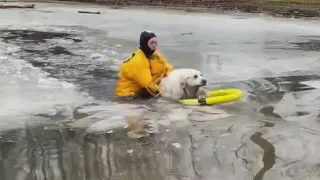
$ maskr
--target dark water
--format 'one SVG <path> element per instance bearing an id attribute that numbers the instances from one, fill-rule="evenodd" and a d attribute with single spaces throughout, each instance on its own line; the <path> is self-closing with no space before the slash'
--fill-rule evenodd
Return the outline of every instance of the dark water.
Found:
<path id="1" fill-rule="evenodd" d="M 265 173 L 274 166 L 275 162 L 275 147 L 269 142 L 265 139 L 261 137 L 263 134 L 259 132 L 257 132 L 251 136 L 251 140 L 258 145 L 264 150 L 263 160 L 264 166 L 254 177 L 254 180 L 262 180 Z"/>
<path id="2" fill-rule="evenodd" d="M 92 96 L 98 99 L 110 99 L 114 94 L 114 86 L 117 75 L 117 71 L 111 69 L 106 62 L 93 62 L 88 55 L 86 56 L 72 52 L 75 49 L 86 50 L 86 44 L 81 44 L 83 37 L 78 34 L 73 34 L 58 32 L 45 32 L 29 30 L 0 30 L 0 37 L 4 42 L 13 44 L 21 47 L 21 52 L 12 55 L 26 60 L 31 63 L 35 67 L 37 67 L 49 73 L 51 77 L 57 78 L 75 84 L 80 85 L 82 91 L 88 92 Z M 63 44 L 48 42 L 53 39 L 58 40 L 71 40 L 74 44 L 70 47 Z M 93 46 L 89 48 L 93 49 L 98 47 Z"/>
<path id="3" fill-rule="evenodd" d="M 235 128 L 242 127 L 238 124 L 225 124 L 226 128 L 222 130 L 216 129 L 212 123 L 202 124 L 193 123 L 186 127 L 160 127 L 160 132 L 141 139 L 128 138 L 126 129 L 115 129 L 113 133 L 102 132 L 98 133 L 90 133 L 83 129 L 68 127 L 68 124 L 54 123 L 64 117 L 39 114 L 37 115 L 51 119 L 51 124 L 7 131 L 1 135 L 0 144 L 0 173 L 3 180 L 25 179 L 30 180 L 74 180 L 82 179 L 91 180 L 116 180 L 120 179 L 147 180 L 151 179 L 160 180 L 182 180 L 210 179 L 210 173 L 214 168 L 223 169 L 228 159 L 223 154 L 220 149 L 209 145 L 217 145 L 219 138 L 222 134 L 232 134 Z M 109 100 L 113 98 L 113 90 L 117 75 L 116 70 L 112 69 L 108 63 L 90 61 L 88 56 L 76 53 L 75 49 L 98 48 L 84 45 L 87 37 L 78 34 L 34 31 L 30 30 L 0 30 L 0 39 L 4 42 L 21 46 L 21 51 L 12 55 L 26 60 L 33 65 L 49 73 L 51 77 L 79 85 L 81 89 L 99 100 Z M 218 84 L 222 87 L 238 87 L 249 93 L 250 102 L 262 105 L 276 103 L 282 100 L 286 93 L 317 90 L 316 88 L 303 84 L 304 81 L 319 80 L 320 77 L 316 74 L 276 77 L 268 77 L 243 81 Z M 249 160 L 240 156 L 236 153 L 236 159 L 242 162 L 240 166 L 233 162 L 231 171 L 228 163 L 228 172 L 235 172 L 228 177 L 239 177 L 235 170 L 241 171 L 244 179 L 262 180 L 265 174 L 274 166 L 276 158 L 274 146 L 263 136 L 263 132 L 253 130 L 248 132 L 249 139 L 263 150 L 263 168 L 256 172 L 250 170 L 242 171 L 241 167 L 247 167 Z M 283 120 L 281 116 L 275 113 L 273 105 L 269 105 L 259 109 L 263 116 Z M 274 127 L 278 122 L 257 122 L 258 125 L 266 129 Z M 89 115 L 79 112 L 75 109 L 73 115 L 73 120 L 77 120 Z M 50 39 L 60 39 L 73 41 L 71 45 L 59 44 L 59 40 L 51 43 Z M 226 140 L 229 145 L 241 149 L 243 143 Z M 308 111 L 297 111 L 296 116 L 309 115 Z M 220 179 L 224 179 L 221 175 Z"/>

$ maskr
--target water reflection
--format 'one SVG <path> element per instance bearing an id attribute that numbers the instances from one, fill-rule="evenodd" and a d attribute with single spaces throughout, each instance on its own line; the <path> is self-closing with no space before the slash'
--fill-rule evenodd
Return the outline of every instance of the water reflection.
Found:
<path id="1" fill-rule="evenodd" d="M 170 179 L 193 179 L 193 170 L 184 159 L 189 159 L 190 155 L 188 148 L 178 148 L 171 143 L 169 136 L 153 135 L 145 138 L 137 139 L 131 139 L 126 136 L 125 130 L 118 130 L 114 133 L 86 133 L 82 130 L 78 129 L 69 129 L 47 128 L 39 127 L 34 129 L 18 130 L 6 133 L 1 140 L 0 148 L 1 150 L 1 156 L 0 171 L 3 176 L 3 180 L 25 179 L 28 180 L 53 180 L 58 179 L 69 180 L 90 179 L 94 180 L 117 179 L 153 179 L 157 180 Z M 183 135 L 184 131 L 179 133 L 174 135 Z"/>

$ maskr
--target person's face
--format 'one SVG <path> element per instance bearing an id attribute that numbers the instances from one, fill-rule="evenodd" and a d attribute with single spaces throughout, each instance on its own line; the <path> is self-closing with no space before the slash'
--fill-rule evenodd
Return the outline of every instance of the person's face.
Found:
<path id="1" fill-rule="evenodd" d="M 157 41 L 156 37 L 152 37 L 154 38 L 149 39 L 148 44 L 149 48 L 152 50 L 156 50 L 157 45 Z"/>

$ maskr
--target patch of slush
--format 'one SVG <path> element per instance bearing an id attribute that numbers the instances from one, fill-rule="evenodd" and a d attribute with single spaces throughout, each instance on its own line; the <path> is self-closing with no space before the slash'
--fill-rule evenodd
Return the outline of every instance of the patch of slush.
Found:
<path id="1" fill-rule="evenodd" d="M 111 103 L 109 104 L 98 104 L 90 105 L 83 107 L 78 110 L 79 113 L 84 113 L 89 115 L 85 117 L 80 119 L 79 119 L 74 122 L 69 124 L 71 127 L 78 128 L 82 128 L 86 129 L 91 132 L 107 131 L 122 127 L 124 128 L 127 124 L 124 117 L 138 117 L 145 111 L 144 107 L 140 107 L 134 104 L 123 104 Z"/>
<path id="2" fill-rule="evenodd" d="M 317 89 L 320 89 L 320 81 L 305 81 L 301 83 L 303 84 L 313 87 Z"/>
<path id="3" fill-rule="evenodd" d="M 311 118 L 312 120 L 317 119 L 318 112 L 320 105 L 319 101 L 320 97 L 320 91 L 318 90 L 312 90 L 307 93 L 303 92 L 288 93 L 284 95 L 283 99 L 278 103 L 275 106 L 275 110 L 274 112 L 278 114 L 283 118 L 289 121 L 297 121 L 301 123 L 303 123 L 307 120 Z M 307 112 L 307 114 L 305 115 L 297 115 L 297 112 Z"/>
<path id="4" fill-rule="evenodd" d="M 19 51 L 18 47 L 2 43 L 0 43 L 0 63 L 1 67 L 0 72 L 0 97 L 1 101 L 0 102 L 0 128 L 11 123 L 20 118 L 14 118 L 12 117 L 27 116 L 35 114 L 46 114 L 53 115 L 59 112 L 63 111 L 65 118 L 71 118 L 72 114 L 74 108 L 84 103 L 92 100 L 90 97 L 83 93 L 79 93 L 76 86 L 72 84 L 48 77 L 48 74 L 35 67 L 21 59 L 15 59 L 8 55 Z M 5 118 L 10 117 L 12 118 Z"/>
<path id="5" fill-rule="evenodd" d="M 177 127 L 183 127 L 191 124 L 191 122 L 198 121 L 212 121 L 232 116 L 234 115 L 213 106 L 202 107 L 198 106 L 179 106 L 181 104 L 164 102 L 159 101 L 150 108 L 150 107 L 144 105 L 111 103 L 105 104 L 95 104 L 84 106 L 77 110 L 80 114 L 81 112 L 88 115 L 69 124 L 70 127 L 77 128 L 86 129 L 87 132 L 106 132 L 117 129 L 126 128 L 128 120 L 134 121 L 142 117 L 143 119 L 142 123 L 148 126 L 147 131 L 155 133 L 158 132 L 158 125 L 169 127 L 173 124 Z M 167 103 L 165 108 L 162 103 Z"/>

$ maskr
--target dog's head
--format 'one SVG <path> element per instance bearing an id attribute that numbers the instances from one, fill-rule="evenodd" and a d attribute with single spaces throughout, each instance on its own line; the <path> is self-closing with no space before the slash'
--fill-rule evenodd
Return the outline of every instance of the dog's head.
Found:
<path id="1" fill-rule="evenodd" d="M 189 70 L 185 75 L 181 77 L 180 81 L 182 86 L 185 87 L 187 86 L 192 87 L 198 87 L 205 86 L 207 82 L 207 81 L 203 76 L 201 72 L 197 70 Z"/>
<path id="2" fill-rule="evenodd" d="M 193 97 L 197 96 L 199 88 L 203 86 L 206 86 L 207 82 L 207 80 L 205 79 L 200 71 L 191 69 L 193 70 L 189 70 L 181 77 L 180 82 L 181 88 L 185 91 L 187 97 Z"/>

